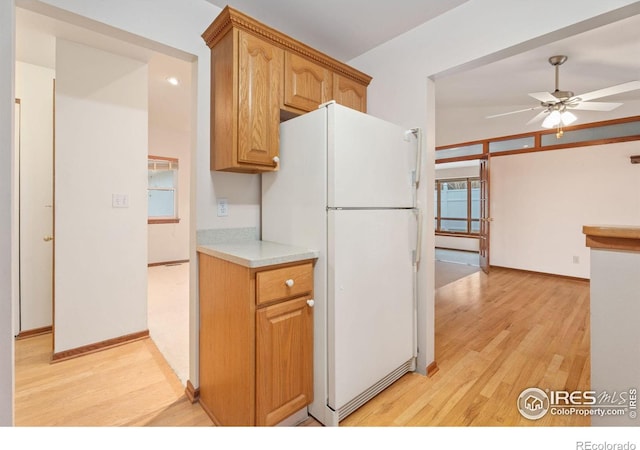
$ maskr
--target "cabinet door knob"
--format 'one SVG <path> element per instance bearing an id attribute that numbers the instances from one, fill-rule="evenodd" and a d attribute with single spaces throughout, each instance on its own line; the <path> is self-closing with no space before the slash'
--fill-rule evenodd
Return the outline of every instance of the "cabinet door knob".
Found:
<path id="1" fill-rule="evenodd" d="M 313 307 L 315 303 L 313 299 L 309 299 L 308 298 L 307 303 L 309 307 Z"/>
<path id="2" fill-rule="evenodd" d="M 294 280 L 292 279 L 287 279 L 285 282 L 285 284 L 289 287 L 293 287 L 294 285 Z"/>
<path id="3" fill-rule="evenodd" d="M 272 159 L 273 163 L 276 165 L 278 165 L 280 161 L 280 158 L 278 156 L 274 156 Z"/>

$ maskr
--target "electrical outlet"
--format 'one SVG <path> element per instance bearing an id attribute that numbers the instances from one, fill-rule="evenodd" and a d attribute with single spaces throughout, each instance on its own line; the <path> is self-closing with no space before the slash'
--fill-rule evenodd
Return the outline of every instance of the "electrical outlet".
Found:
<path id="1" fill-rule="evenodd" d="M 578 264 L 580 263 L 580 259 L 579 256 L 574 255 L 573 258 L 573 262 L 574 264 Z"/>
<path id="2" fill-rule="evenodd" d="M 228 203 L 227 199 L 222 198 L 217 200 L 217 216 L 220 217 L 224 217 L 228 216 Z"/>

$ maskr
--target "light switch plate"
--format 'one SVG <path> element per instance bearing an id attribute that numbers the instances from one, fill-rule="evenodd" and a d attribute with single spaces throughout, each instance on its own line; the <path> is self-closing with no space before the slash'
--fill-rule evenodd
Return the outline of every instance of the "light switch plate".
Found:
<path id="1" fill-rule="evenodd" d="M 228 203 L 227 199 L 223 198 L 219 198 L 217 202 L 217 216 L 220 217 L 224 217 L 228 216 Z"/>
<path id="2" fill-rule="evenodd" d="M 129 203 L 128 194 L 112 194 L 112 207 L 115 208 L 127 208 L 129 207 Z"/>

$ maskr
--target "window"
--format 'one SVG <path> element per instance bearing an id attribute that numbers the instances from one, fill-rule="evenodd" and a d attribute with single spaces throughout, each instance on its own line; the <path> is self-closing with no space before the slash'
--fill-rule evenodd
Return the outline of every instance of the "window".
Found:
<path id="1" fill-rule="evenodd" d="M 148 156 L 148 223 L 175 223 L 179 222 L 178 213 L 177 192 L 178 176 L 178 159 L 154 156 Z"/>
<path id="2" fill-rule="evenodd" d="M 488 153 L 493 157 L 508 155 L 560 149 L 640 140 L 640 116 L 629 117 L 583 124 L 564 128 L 564 132 L 560 139 L 556 135 L 556 130 L 545 130 L 509 136 L 491 138 L 487 140 L 441 146 L 436 148 L 436 162 L 442 163 L 473 159 Z"/>
<path id="3" fill-rule="evenodd" d="M 436 154 L 436 160 L 451 158 L 465 157 L 481 155 L 483 154 L 483 143 L 473 143 L 471 144 L 442 148 L 438 148 Z"/>
<path id="4" fill-rule="evenodd" d="M 441 180 L 436 180 L 434 197 L 435 201 L 435 229 L 437 233 L 472 234 L 479 234 L 480 225 L 480 179 L 476 177 L 474 178 L 468 178 Z"/>

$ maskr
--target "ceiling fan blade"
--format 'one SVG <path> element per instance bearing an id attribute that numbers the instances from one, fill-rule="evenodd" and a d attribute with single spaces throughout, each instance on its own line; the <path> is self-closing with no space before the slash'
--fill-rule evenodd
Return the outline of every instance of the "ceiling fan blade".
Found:
<path id="1" fill-rule="evenodd" d="M 560 100 L 551 94 L 552 93 L 546 92 L 537 92 L 535 93 L 529 93 L 528 95 L 542 102 L 548 102 L 555 103 L 559 101 Z"/>
<path id="2" fill-rule="evenodd" d="M 540 120 L 543 119 L 544 116 L 550 112 L 546 109 L 539 113 L 530 120 L 527 123 L 527 125 L 531 124 Z"/>
<path id="3" fill-rule="evenodd" d="M 541 108 L 541 106 L 535 106 L 537 107 L 532 107 L 524 109 L 512 111 L 509 112 L 486 116 L 487 119 L 492 118 L 494 118 L 508 115 L 522 112 L 536 110 Z"/>
<path id="4" fill-rule="evenodd" d="M 629 82 L 590 92 L 574 96 L 578 98 L 582 101 L 588 101 L 590 100 L 613 95 L 634 90 L 640 89 L 640 80 L 638 80 Z"/>
<path id="5" fill-rule="evenodd" d="M 604 102 L 579 102 L 575 106 L 567 105 L 571 109 L 583 110 L 602 111 L 610 111 L 622 105 L 622 103 Z"/>

